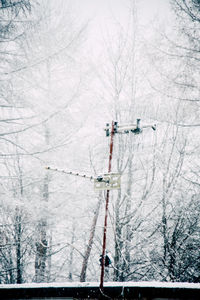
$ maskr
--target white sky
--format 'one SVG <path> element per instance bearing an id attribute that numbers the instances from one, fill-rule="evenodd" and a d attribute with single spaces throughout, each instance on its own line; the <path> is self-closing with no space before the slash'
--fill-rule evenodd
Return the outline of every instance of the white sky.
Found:
<path id="1" fill-rule="evenodd" d="M 114 33 L 114 26 L 115 22 L 119 22 L 123 26 L 127 25 L 130 2 L 134 0 L 86 0 L 84 1 L 78 0 L 72 4 L 76 7 L 75 14 L 78 19 L 84 18 L 82 19 L 90 18 L 89 35 L 88 41 L 90 50 L 94 50 L 93 51 L 94 56 L 98 55 L 102 48 L 102 35 L 105 35 L 106 29 Z M 171 17 L 168 0 L 135 0 L 135 2 L 137 5 L 137 20 L 145 38 L 150 39 L 156 34 L 156 28 L 162 28 L 169 27 L 171 22 Z"/>

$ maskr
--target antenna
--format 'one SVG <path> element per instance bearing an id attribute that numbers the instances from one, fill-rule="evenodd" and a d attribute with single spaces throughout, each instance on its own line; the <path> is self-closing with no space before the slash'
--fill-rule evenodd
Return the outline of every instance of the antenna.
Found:
<path id="1" fill-rule="evenodd" d="M 74 176 L 84 178 L 94 182 L 94 190 L 98 191 L 101 190 L 107 190 L 120 189 L 121 185 L 121 175 L 118 173 L 108 173 L 96 176 L 92 175 L 94 176 L 87 175 L 61 169 L 55 168 L 53 168 L 49 166 L 45 167 L 46 171 L 47 170 Z"/>

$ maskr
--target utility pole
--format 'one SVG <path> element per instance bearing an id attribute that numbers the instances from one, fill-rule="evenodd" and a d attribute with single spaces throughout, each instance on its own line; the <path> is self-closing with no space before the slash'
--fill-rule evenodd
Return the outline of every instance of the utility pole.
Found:
<path id="1" fill-rule="evenodd" d="M 103 287 L 104 278 L 105 262 L 105 256 L 106 244 L 107 226 L 108 210 L 109 198 L 110 190 L 107 190 L 106 197 L 105 215 L 104 224 L 103 240 L 102 251 L 101 271 L 100 284 L 100 288 L 102 291 Z M 111 166 L 113 150 L 115 128 L 114 126 L 118 124 L 112 120 L 112 124 L 110 136 L 111 136 L 110 141 L 110 149 L 109 158 L 108 173 L 112 172 L 111 171 Z"/>
<path id="2" fill-rule="evenodd" d="M 111 167 L 113 151 L 114 143 L 114 135 L 117 134 L 129 134 L 130 132 L 136 134 L 134 135 L 142 133 L 144 127 L 145 128 L 151 128 L 156 131 L 156 125 L 146 125 L 141 127 L 140 123 L 140 119 L 137 119 L 137 120 L 136 124 L 128 124 L 119 126 L 117 122 L 112 121 L 112 125 L 107 124 L 105 129 L 106 133 L 106 136 L 109 137 L 110 135 L 110 148 L 109 159 L 108 174 L 111 173 Z M 106 196 L 105 217 L 104 221 L 103 242 L 102 248 L 101 265 L 100 286 L 100 290 L 103 292 L 104 277 L 105 263 L 106 243 L 107 229 L 108 208 L 109 202 L 109 198 L 110 190 L 107 190 Z"/>

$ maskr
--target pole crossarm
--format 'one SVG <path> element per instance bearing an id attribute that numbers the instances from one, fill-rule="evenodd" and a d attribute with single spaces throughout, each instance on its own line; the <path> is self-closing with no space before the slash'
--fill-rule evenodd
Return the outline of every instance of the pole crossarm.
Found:
<path id="1" fill-rule="evenodd" d="M 151 128 L 152 129 L 155 131 L 156 129 L 156 124 L 150 124 L 142 125 L 141 127 L 140 122 L 142 120 L 138 119 L 137 118 L 137 123 L 131 124 L 118 125 L 118 122 L 114 122 L 114 134 L 118 133 L 119 134 L 127 134 L 131 132 L 131 133 L 138 134 L 142 133 L 143 129 Z M 104 130 L 106 131 L 106 136 L 110 136 L 111 134 L 112 126 L 108 123 L 107 122 L 106 127 Z"/>

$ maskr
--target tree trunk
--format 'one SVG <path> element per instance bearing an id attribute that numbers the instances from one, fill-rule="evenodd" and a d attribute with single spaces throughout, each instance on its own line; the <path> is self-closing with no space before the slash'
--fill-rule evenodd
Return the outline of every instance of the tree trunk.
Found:
<path id="1" fill-rule="evenodd" d="M 46 216 L 41 216 L 41 218 L 38 225 L 38 236 L 39 238 L 36 243 L 36 247 L 35 268 L 35 281 L 38 282 L 42 282 L 47 281 L 46 267 L 47 255 L 48 251 L 47 228 L 47 220 Z M 49 196 L 49 174 L 46 174 L 44 178 L 43 191 L 43 202 L 48 202 Z M 47 128 L 45 128 L 45 137 L 46 143 L 48 146 L 49 142 L 49 132 Z"/>
<path id="2" fill-rule="evenodd" d="M 16 260 L 17 276 L 16 281 L 19 285 L 20 284 L 23 282 L 22 272 L 23 274 L 22 255 L 22 212 L 20 208 L 16 207 L 15 226 L 15 232 L 16 250 Z M 23 197 L 23 181 L 22 170 L 20 164 L 20 158 L 21 157 L 17 156 L 17 161 L 19 173 L 19 182 L 20 192 L 20 196 Z"/>
<path id="3" fill-rule="evenodd" d="M 85 253 L 82 265 L 82 268 L 80 276 L 80 282 L 85 282 L 86 280 L 86 274 L 88 262 L 92 248 L 94 238 L 96 227 L 96 225 L 99 213 L 101 203 L 102 199 L 101 195 L 100 194 L 96 209 L 94 215 L 92 225 L 91 227 L 89 240 Z"/>
<path id="4" fill-rule="evenodd" d="M 16 239 L 16 259 L 17 277 L 16 282 L 19 284 L 23 282 L 22 277 L 22 264 L 21 259 L 22 261 L 21 240 L 22 231 L 21 224 L 21 216 L 19 210 L 17 210 L 16 221 L 15 229 Z"/>
<path id="5" fill-rule="evenodd" d="M 122 233 L 122 229 L 120 223 L 120 216 L 119 209 L 120 211 L 119 205 L 120 207 L 121 194 L 121 190 L 119 190 L 115 208 L 115 247 L 114 266 L 114 281 L 118 281 L 119 279 L 120 273 L 119 269 L 120 271 L 121 259 L 120 261 L 121 253 L 121 247 Z"/>

